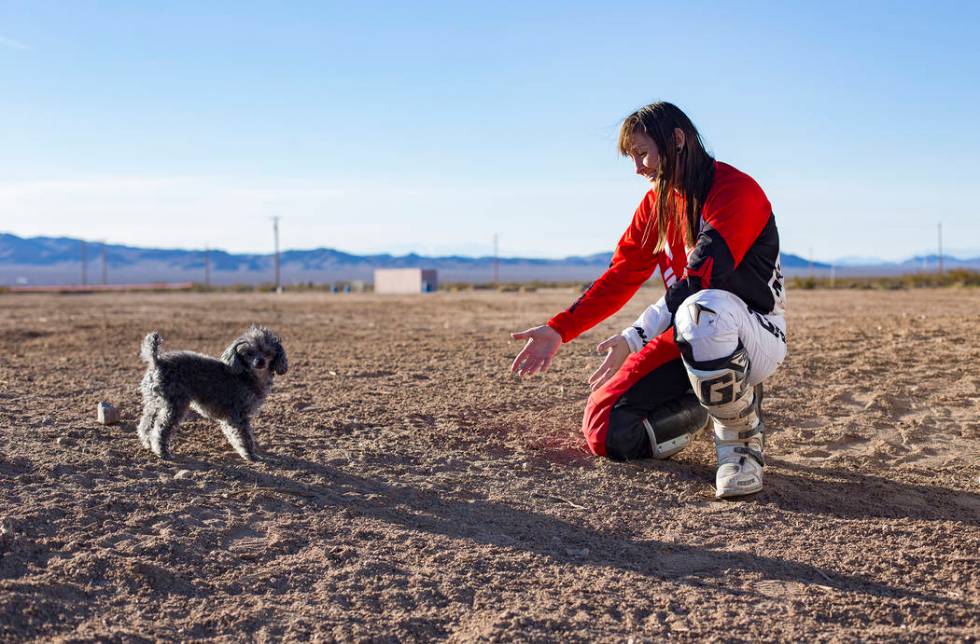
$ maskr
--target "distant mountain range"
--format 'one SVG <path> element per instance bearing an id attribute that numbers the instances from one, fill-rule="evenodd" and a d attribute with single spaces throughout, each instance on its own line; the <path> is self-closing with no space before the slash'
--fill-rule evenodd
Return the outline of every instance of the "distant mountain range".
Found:
<path id="1" fill-rule="evenodd" d="M 101 283 L 104 252 L 107 281 L 111 283 L 128 283 L 170 281 L 204 282 L 206 261 L 210 264 L 211 281 L 215 284 L 255 283 L 269 282 L 274 279 L 274 258 L 272 254 L 236 254 L 220 251 L 139 248 L 122 245 L 93 243 L 66 237 L 40 237 L 26 238 L 0 233 L 0 286 L 20 284 L 76 284 L 81 282 L 83 253 L 88 283 Z M 358 255 L 327 248 L 281 252 L 281 275 L 284 283 L 320 283 L 353 280 L 372 281 L 375 268 L 417 267 L 437 269 L 442 282 L 490 282 L 493 278 L 494 259 L 490 257 L 444 256 L 434 257 L 411 254 L 397 256 L 388 254 Z M 509 257 L 498 259 L 501 281 L 588 281 L 598 276 L 610 264 L 611 251 L 589 255 L 552 259 Z M 879 269 L 886 273 L 907 272 L 926 266 L 935 266 L 935 256 L 912 258 L 901 263 L 838 266 L 838 274 L 873 271 Z M 809 261 L 797 255 L 782 253 L 782 265 L 786 274 L 823 273 L 831 269 L 831 264 Z M 980 257 L 967 260 L 944 258 L 944 265 L 980 268 Z"/>
<path id="2" fill-rule="evenodd" d="M 848 268 L 852 267 L 863 268 L 892 267 L 899 268 L 906 271 L 911 271 L 918 269 L 935 270 L 940 255 L 934 254 L 928 254 L 897 261 L 889 261 L 873 257 L 843 257 L 833 261 L 837 268 Z M 977 268 L 980 264 L 980 257 L 962 258 L 944 254 L 942 257 L 944 268 Z"/>

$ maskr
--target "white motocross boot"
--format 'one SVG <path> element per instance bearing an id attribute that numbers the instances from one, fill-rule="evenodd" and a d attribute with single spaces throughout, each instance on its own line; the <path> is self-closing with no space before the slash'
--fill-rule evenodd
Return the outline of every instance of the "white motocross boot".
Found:
<path id="1" fill-rule="evenodd" d="M 754 388 L 747 388 L 748 397 L 751 401 L 748 413 L 744 418 L 745 423 L 739 422 L 736 427 L 731 427 L 733 423 L 714 418 L 715 443 L 718 463 L 716 477 L 716 496 L 720 498 L 746 495 L 761 491 L 763 487 L 764 449 L 764 427 L 759 410 L 763 386 L 759 384 Z M 748 425 L 749 429 L 739 429 Z"/>
<path id="2" fill-rule="evenodd" d="M 712 417 L 718 465 L 716 476 L 716 497 L 723 498 L 753 494 L 763 489 L 763 454 L 764 440 L 760 406 L 762 394 L 761 384 L 754 387 L 747 386 L 749 362 L 745 349 L 741 347 L 727 359 L 706 364 L 685 364 L 696 395 Z"/>

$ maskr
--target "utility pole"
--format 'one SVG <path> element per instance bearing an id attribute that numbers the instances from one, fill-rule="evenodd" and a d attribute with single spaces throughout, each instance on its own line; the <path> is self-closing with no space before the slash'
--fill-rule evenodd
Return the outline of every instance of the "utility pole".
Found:
<path id="1" fill-rule="evenodd" d="M 272 218 L 274 225 L 274 233 L 275 255 L 274 264 L 275 262 L 275 284 L 277 293 L 282 293 L 280 266 L 279 232 L 279 216 L 273 216 Z"/>
<path id="2" fill-rule="evenodd" d="M 209 246 L 206 246 L 205 251 L 204 259 L 205 277 L 205 287 L 210 290 L 211 284 L 211 276 L 210 255 L 210 251 Z"/>
<path id="3" fill-rule="evenodd" d="M 82 286 L 87 285 L 87 246 L 85 241 L 81 240 L 80 244 L 81 264 L 81 274 Z"/>
<path id="4" fill-rule="evenodd" d="M 499 287 L 499 244 L 498 246 L 499 236 L 495 232 L 494 237 L 494 248 L 493 271 L 493 278 L 495 287 Z"/>
<path id="5" fill-rule="evenodd" d="M 943 274 L 943 258 L 942 235 L 942 225 L 941 220 L 938 224 L 938 259 L 937 257 L 938 265 L 938 272 L 941 277 Z"/>
<path id="6" fill-rule="evenodd" d="M 102 285 L 107 285 L 108 283 L 107 253 L 106 242 L 103 240 L 101 244 L 101 254 L 102 270 L 101 281 Z"/>

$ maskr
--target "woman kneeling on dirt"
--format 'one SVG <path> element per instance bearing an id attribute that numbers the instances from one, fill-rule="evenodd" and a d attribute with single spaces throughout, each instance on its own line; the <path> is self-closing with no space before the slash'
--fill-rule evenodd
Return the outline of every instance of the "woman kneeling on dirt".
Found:
<path id="1" fill-rule="evenodd" d="M 761 415 L 762 383 L 786 357 L 783 284 L 779 263 L 778 234 L 770 203 L 754 179 L 725 163 L 718 162 L 705 150 L 697 129 L 680 108 L 662 101 L 644 107 L 625 118 L 619 133 L 618 150 L 633 159 L 635 170 L 652 184 L 618 243 L 610 267 L 571 306 L 542 325 L 511 335 L 528 341 L 514 361 L 511 370 L 523 376 L 547 369 L 560 345 L 570 341 L 618 311 L 658 268 L 666 288 L 665 296 L 645 310 L 632 326 L 597 345 L 607 358 L 589 379 L 592 391 L 584 413 L 583 430 L 591 452 L 617 460 L 670 457 L 688 445 L 692 434 L 712 420 L 717 456 L 716 495 L 723 498 L 760 492 L 763 482 L 763 425 Z"/>

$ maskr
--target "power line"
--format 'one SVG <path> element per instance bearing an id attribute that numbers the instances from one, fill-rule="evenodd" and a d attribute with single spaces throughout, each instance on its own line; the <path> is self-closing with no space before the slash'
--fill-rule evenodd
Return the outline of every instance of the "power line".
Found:
<path id="1" fill-rule="evenodd" d="M 205 283 L 205 287 L 210 289 L 211 285 L 211 276 L 210 253 L 210 249 L 207 245 L 204 252 Z"/>
<path id="2" fill-rule="evenodd" d="M 87 285 L 87 245 L 85 241 L 81 239 L 80 244 L 81 266 L 81 274 L 82 286 Z"/>
<path id="3" fill-rule="evenodd" d="M 942 225 L 941 220 L 938 224 L 938 270 L 940 277 L 943 273 L 943 260 L 942 237 Z"/>
<path id="4" fill-rule="evenodd" d="M 274 260 L 275 270 L 275 288 L 277 293 L 282 291 L 281 281 L 279 235 L 279 226 L 280 216 L 273 216 L 272 218 L 274 226 L 274 236 L 275 256 Z"/>
<path id="5" fill-rule="evenodd" d="M 493 269 L 493 279 L 495 287 L 499 287 L 499 251 L 498 240 L 499 236 L 495 232 L 494 237 L 494 246 Z"/>

